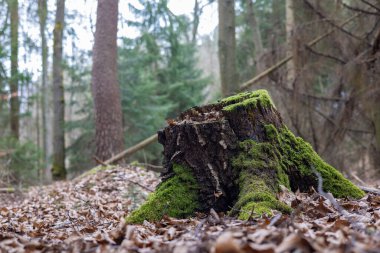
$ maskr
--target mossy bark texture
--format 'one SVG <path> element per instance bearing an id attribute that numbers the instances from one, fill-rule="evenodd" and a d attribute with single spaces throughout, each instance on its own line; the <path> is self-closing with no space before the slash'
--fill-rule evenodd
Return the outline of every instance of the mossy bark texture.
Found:
<path id="1" fill-rule="evenodd" d="M 182 218 L 192 215 L 196 211 L 208 211 L 211 207 L 218 211 L 226 211 L 245 220 L 253 214 L 270 213 L 272 209 L 287 213 L 292 209 L 277 199 L 276 195 L 282 185 L 293 191 L 297 190 L 306 191 L 312 186 L 317 188 L 319 174 L 322 178 L 324 191 L 330 192 L 336 197 L 360 198 L 365 194 L 334 168 L 323 161 L 307 142 L 293 134 L 284 124 L 269 95 L 266 90 L 258 90 L 253 92 L 242 93 L 222 100 L 217 103 L 199 107 L 192 108 L 184 112 L 173 122 L 158 133 L 159 141 L 164 147 L 164 165 L 167 170 L 162 176 L 162 182 L 157 189 L 144 204 L 127 218 L 128 223 L 141 222 L 145 219 L 152 221 L 158 220 L 164 215 Z"/>

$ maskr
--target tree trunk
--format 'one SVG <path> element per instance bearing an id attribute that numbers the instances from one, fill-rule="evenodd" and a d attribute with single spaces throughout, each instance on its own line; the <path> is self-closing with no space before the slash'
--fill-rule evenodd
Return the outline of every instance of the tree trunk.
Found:
<path id="1" fill-rule="evenodd" d="M 198 32 L 199 22 L 201 11 L 198 0 L 195 0 L 193 10 L 193 18 L 192 35 L 192 44 L 196 45 L 197 34 Z"/>
<path id="2" fill-rule="evenodd" d="M 96 140 L 96 155 L 99 159 L 104 161 L 123 150 L 124 148 L 124 141 L 122 125 L 122 115 L 120 93 L 120 89 L 118 85 L 117 74 L 117 33 L 118 11 L 118 0 L 99 0 L 97 8 L 97 16 L 95 38 L 93 53 L 92 86 L 92 92 L 94 99 L 95 112 Z"/>
<path id="3" fill-rule="evenodd" d="M 41 50 L 42 70 L 41 101 L 42 127 L 42 137 L 44 157 L 44 165 L 45 169 L 44 173 L 46 182 L 50 182 L 52 177 L 51 172 L 49 165 L 48 137 L 47 128 L 48 128 L 47 123 L 48 96 L 47 83 L 47 70 L 48 64 L 47 60 L 48 54 L 48 50 L 46 38 L 46 34 L 45 29 L 46 31 L 47 9 L 47 0 L 38 0 L 38 12 L 40 29 L 41 41 Z"/>
<path id="4" fill-rule="evenodd" d="M 238 89 L 237 84 L 236 59 L 236 49 L 235 26 L 235 0 L 219 0 L 218 3 L 219 25 L 218 51 L 220 71 L 221 85 L 223 97 L 231 94 Z"/>
<path id="5" fill-rule="evenodd" d="M 264 55 L 265 51 L 263 44 L 260 30 L 259 23 L 256 17 L 252 0 L 247 0 L 247 19 L 249 23 L 249 25 L 252 30 L 252 40 L 255 46 L 255 56 L 256 72 L 257 74 L 262 73 L 265 69 L 265 63 L 263 59 L 262 59 Z"/>
<path id="6" fill-rule="evenodd" d="M 54 107 L 53 130 L 53 162 L 52 175 L 55 180 L 61 179 L 65 179 L 66 175 L 65 162 L 65 147 L 64 114 L 64 108 L 65 104 L 64 99 L 63 74 L 62 65 L 62 59 L 63 48 L 62 44 L 63 36 L 64 22 L 65 0 L 57 0 L 57 6 L 54 33 L 53 58 L 53 95 Z"/>
<path id="7" fill-rule="evenodd" d="M 293 191 L 299 190 L 306 191 L 312 186 L 316 189 L 318 184 L 319 174 L 323 179 L 323 189 L 331 193 L 336 197 L 349 197 L 360 198 L 365 194 L 349 181 L 343 177 L 341 173 L 326 163 L 315 153 L 310 145 L 302 139 L 294 136 L 284 124 L 282 119 L 265 90 L 258 91 L 242 93 L 222 100 L 215 104 L 192 108 L 182 113 L 177 119 L 164 129 L 158 132 L 158 140 L 164 147 L 164 166 L 168 171 L 162 175 L 162 182 L 158 187 L 156 191 L 141 208 L 132 213 L 126 220 L 132 223 L 146 220 L 158 220 L 164 215 L 179 217 L 186 217 L 197 211 L 205 212 L 212 208 L 218 211 L 228 211 L 232 215 L 236 215 L 242 219 L 247 219 L 253 214 L 270 213 L 274 209 L 287 213 L 291 211 L 290 207 L 275 198 L 282 185 Z"/>
<path id="8" fill-rule="evenodd" d="M 11 94 L 10 103 L 10 121 L 11 133 L 14 138 L 19 139 L 19 109 L 20 105 L 18 93 L 18 74 L 19 76 L 18 69 L 18 28 L 19 24 L 18 7 L 18 0 L 9 0 L 10 18 L 11 22 L 10 27 L 11 49 L 11 53 L 10 57 L 11 67 L 10 90 Z"/>

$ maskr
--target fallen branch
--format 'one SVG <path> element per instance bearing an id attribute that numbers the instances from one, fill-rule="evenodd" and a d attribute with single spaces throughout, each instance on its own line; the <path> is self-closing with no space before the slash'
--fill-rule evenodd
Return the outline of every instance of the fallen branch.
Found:
<path id="1" fill-rule="evenodd" d="M 378 189 L 368 187 L 362 186 L 358 186 L 360 189 L 366 192 L 373 193 L 379 195 L 380 195 L 380 190 Z"/>
<path id="2" fill-rule="evenodd" d="M 14 193 L 15 192 L 15 188 L 11 187 L 7 187 L 9 188 L 0 188 L 0 193 Z"/>
<path id="3" fill-rule="evenodd" d="M 11 150 L 0 150 L 0 158 L 3 157 L 4 157 L 11 154 L 16 150 L 13 149 L 9 149 Z"/>
<path id="4" fill-rule="evenodd" d="M 150 137 L 129 148 L 114 156 L 104 162 L 105 165 L 109 165 L 125 157 L 129 156 L 142 149 L 148 145 L 156 141 L 157 139 L 157 134 L 155 134 Z"/>
<path id="5" fill-rule="evenodd" d="M 289 55 L 264 71 L 241 85 L 238 90 L 241 91 L 248 89 L 248 88 L 262 79 L 285 64 L 293 58 L 293 55 Z M 346 20 L 340 24 L 321 35 L 308 43 L 307 44 L 308 48 L 316 44 L 323 39 L 334 32 L 337 28 L 341 28 L 350 22 L 354 19 L 361 15 L 361 13 L 359 13 L 355 15 Z"/>
<path id="6" fill-rule="evenodd" d="M 127 181 L 140 187 L 144 189 L 149 192 L 153 192 L 154 190 L 146 186 L 145 186 L 142 184 L 133 180 L 129 179 L 127 179 Z"/>

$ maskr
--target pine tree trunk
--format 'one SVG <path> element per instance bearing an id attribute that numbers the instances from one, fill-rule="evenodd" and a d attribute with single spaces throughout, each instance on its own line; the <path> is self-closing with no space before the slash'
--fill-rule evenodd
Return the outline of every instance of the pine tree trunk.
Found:
<path id="1" fill-rule="evenodd" d="M 18 82 L 18 74 L 19 76 L 18 69 L 18 28 L 19 24 L 18 7 L 18 0 L 9 0 L 10 19 L 11 21 L 10 27 L 11 49 L 11 53 L 10 57 L 11 67 L 10 90 L 11 94 L 10 103 L 10 121 L 11 133 L 14 138 L 19 139 L 19 111 L 20 103 L 18 95 L 18 89 L 19 91 Z"/>
<path id="2" fill-rule="evenodd" d="M 92 92 L 94 99 L 95 112 L 96 140 L 96 156 L 101 160 L 105 161 L 113 155 L 118 153 L 124 149 L 124 141 L 122 125 L 122 115 L 120 93 L 120 89 L 118 85 L 117 74 L 117 33 L 118 11 L 118 0 L 98 0 L 95 40 L 93 51 L 92 88 Z"/>
<path id="3" fill-rule="evenodd" d="M 273 209 L 287 213 L 291 211 L 290 207 L 275 198 L 282 185 L 293 191 L 299 190 L 306 191 L 312 187 L 317 188 L 319 175 L 323 178 L 323 186 L 324 190 L 332 193 L 335 197 L 350 197 L 359 198 L 363 196 L 363 192 L 340 174 L 337 170 L 326 163 L 313 151 L 312 147 L 301 138 L 294 136 L 284 124 L 282 119 L 265 90 L 258 91 L 239 94 L 222 100 L 215 104 L 192 108 L 184 112 L 174 121 L 169 126 L 158 132 L 158 139 L 164 148 L 164 166 L 168 171 L 162 175 L 162 182 L 147 202 L 127 218 L 128 223 L 141 222 L 145 219 L 150 220 L 158 220 L 164 215 L 179 217 L 185 217 L 191 215 L 196 211 L 209 211 L 211 207 L 217 211 L 228 211 L 230 215 L 235 215 L 242 219 L 248 219 L 252 213 L 259 215 L 265 213 L 270 214 Z"/>
<path id="4" fill-rule="evenodd" d="M 234 85 L 237 83 L 236 60 L 236 49 L 235 26 L 235 0 L 219 0 L 218 3 L 219 25 L 218 52 L 221 84 L 222 92 L 223 96 L 231 95 L 238 87 Z"/>
<path id="5" fill-rule="evenodd" d="M 66 175 L 65 162 L 65 148 L 64 115 L 65 103 L 64 98 L 63 75 L 62 62 L 63 44 L 62 46 L 64 24 L 65 0 L 57 0 L 57 6 L 54 33 L 53 58 L 53 98 L 54 104 L 53 133 L 53 162 L 52 175 L 55 180 L 61 179 L 65 179 Z"/>

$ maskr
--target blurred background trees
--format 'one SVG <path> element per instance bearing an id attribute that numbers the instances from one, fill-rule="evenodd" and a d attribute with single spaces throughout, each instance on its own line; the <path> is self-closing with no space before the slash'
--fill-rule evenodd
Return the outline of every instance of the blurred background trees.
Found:
<path id="1" fill-rule="evenodd" d="M 184 109 L 218 99 L 224 94 L 240 92 L 243 83 L 250 89 L 264 88 L 269 90 L 286 123 L 298 135 L 305 139 L 328 161 L 350 177 L 358 177 L 364 180 L 380 178 L 380 88 L 379 84 L 380 14 L 380 2 L 373 0 L 346 1 L 330 0 L 190 0 L 193 5 L 185 14 L 176 14 L 171 8 L 174 0 L 135 1 L 119 0 L 117 54 L 100 49 L 113 62 L 117 62 L 117 78 L 110 81 L 120 97 L 122 130 L 122 137 L 115 137 L 128 147 L 150 136 Z M 106 87 L 111 86 L 102 81 L 94 84 L 94 80 L 103 80 L 95 75 L 102 74 L 109 79 L 112 74 L 92 65 L 97 48 L 92 48 L 97 26 L 106 24 L 96 19 L 96 1 L 66 1 L 66 9 L 63 1 L 44 0 L 32 1 L 0 0 L 0 184 L 47 182 L 51 180 L 51 170 L 54 164 L 64 169 L 58 178 L 64 178 L 66 172 L 71 177 L 93 166 L 97 148 L 95 114 L 110 116 L 108 110 L 117 99 Z M 159 144 L 153 144 L 125 160 L 138 162 L 159 164 L 161 157 Z M 105 85 L 102 93 L 105 97 L 102 108 L 94 110 L 94 101 L 90 86 Z M 214 19 L 219 25 L 205 33 L 199 30 L 206 25 L 204 17 L 214 12 Z M 251 83 L 252 77 L 266 73 L 258 82 Z M 105 160 L 118 151 L 114 151 L 98 159 Z M 90 42 L 81 38 L 86 31 Z M 125 27 L 129 28 L 130 34 L 125 33 Z M 82 46 L 85 41 L 90 46 Z M 99 62 L 108 65 L 105 60 Z"/>

